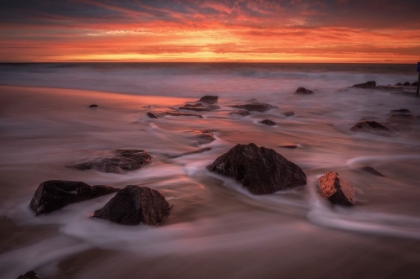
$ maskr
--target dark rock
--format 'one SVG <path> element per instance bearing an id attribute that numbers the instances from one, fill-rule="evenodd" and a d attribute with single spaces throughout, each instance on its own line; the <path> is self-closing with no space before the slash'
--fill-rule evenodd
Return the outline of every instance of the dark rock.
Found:
<path id="1" fill-rule="evenodd" d="M 410 85 L 414 86 L 418 86 L 418 82 L 415 82 Z"/>
<path id="2" fill-rule="evenodd" d="M 34 271 L 30 271 L 24 274 L 25 275 L 21 275 L 16 279 L 40 279 L 36 274 Z"/>
<path id="3" fill-rule="evenodd" d="M 266 125 L 273 126 L 277 124 L 273 121 L 268 119 L 266 119 L 260 122 L 261 123 Z"/>
<path id="4" fill-rule="evenodd" d="M 38 215 L 55 211 L 73 203 L 79 202 L 91 199 L 118 191 L 118 189 L 109 186 L 101 185 L 91 186 L 83 182 L 55 180 L 49 180 L 40 184 L 33 197 L 30 203 L 30 208 Z"/>
<path id="5" fill-rule="evenodd" d="M 108 220 L 119 224 L 128 225 L 136 225 L 142 223 L 149 225 L 156 225 L 162 222 L 169 214 L 169 210 L 171 206 L 160 192 L 147 187 L 143 187 L 132 185 L 130 185 L 119 191 L 102 209 L 95 211 L 93 217 Z"/>
<path id="6" fill-rule="evenodd" d="M 395 84 L 395 86 L 402 86 L 403 84 L 399 82 L 400 83 Z"/>
<path id="7" fill-rule="evenodd" d="M 354 195 L 355 195 L 353 187 L 345 180 L 341 177 L 335 172 L 328 172 L 318 179 L 319 188 L 322 196 L 328 199 L 331 203 L 336 204 L 348 206 L 354 206 Z"/>
<path id="8" fill-rule="evenodd" d="M 263 147 L 259 147 L 252 143 L 246 145 L 238 144 L 227 152 L 217 158 L 211 165 L 207 166 L 207 170 L 226 176 L 234 178 L 252 193 L 260 195 L 273 193 L 279 190 L 284 190 L 293 188 L 298 186 L 302 186 L 306 184 L 306 176 L 302 169 L 298 166 L 273 150 Z"/>
<path id="9" fill-rule="evenodd" d="M 264 103 L 250 103 L 252 104 L 237 105 L 231 106 L 233 107 L 241 109 L 244 109 L 248 111 L 253 111 L 264 112 L 269 110 L 275 106 L 272 106 L 272 105 Z"/>
<path id="10" fill-rule="evenodd" d="M 351 87 L 360 88 L 375 88 L 376 86 L 376 82 L 374 81 L 367 81 L 369 82 L 354 85 Z"/>
<path id="11" fill-rule="evenodd" d="M 85 170 L 94 169 L 101 172 L 110 173 L 122 173 L 126 171 L 130 171 L 139 169 L 151 162 L 151 156 L 147 152 L 143 150 L 118 149 L 114 150 L 110 153 L 111 156 L 102 157 L 86 162 L 70 165 L 68 167 L 80 170 Z"/>
<path id="12" fill-rule="evenodd" d="M 88 108 L 95 108 L 99 106 L 96 104 L 92 104 L 88 106 L 90 107 Z"/>
<path id="13" fill-rule="evenodd" d="M 160 117 L 161 116 L 156 113 L 150 112 L 148 112 L 147 115 L 149 118 L 155 118 L 155 119 Z"/>
<path id="14" fill-rule="evenodd" d="M 382 124 L 378 122 L 374 121 L 363 120 L 359 122 L 351 128 L 352 131 L 361 132 L 381 131 L 391 132 L 391 130 L 389 128 Z"/>
<path id="15" fill-rule="evenodd" d="M 368 173 L 378 176 L 380 176 L 384 177 L 385 176 L 378 171 L 372 167 L 368 166 L 365 166 L 359 169 L 361 170 Z"/>
<path id="16" fill-rule="evenodd" d="M 218 96 L 213 96 L 207 95 L 202 97 L 201 97 L 198 102 L 201 102 L 209 104 L 214 104 L 218 102 Z"/>
<path id="17" fill-rule="evenodd" d="M 206 130 L 195 130 L 197 131 L 193 131 L 196 135 L 193 137 L 198 140 L 198 144 L 207 144 L 215 140 L 215 138 L 212 133 Z"/>
<path id="18" fill-rule="evenodd" d="M 402 121 L 409 120 L 413 119 L 413 116 L 411 114 L 403 113 L 395 113 L 393 114 L 387 118 L 387 121 Z"/>
<path id="19" fill-rule="evenodd" d="M 247 116 L 250 115 L 250 112 L 246 110 L 236 110 L 238 111 L 233 111 L 228 114 L 233 115 Z"/>
<path id="20" fill-rule="evenodd" d="M 299 94 L 306 95 L 313 94 L 314 92 L 310 90 L 303 87 L 299 87 L 295 92 L 295 94 Z"/>
<path id="21" fill-rule="evenodd" d="M 188 103 L 178 109 L 182 109 L 185 110 L 202 111 L 211 111 L 219 109 L 220 107 L 216 105 L 205 105 L 201 103 L 190 104 Z"/>
<path id="22" fill-rule="evenodd" d="M 196 150 L 180 154 L 174 155 L 168 155 L 168 157 L 173 159 L 181 157 L 195 154 L 199 154 L 207 151 L 209 151 L 212 149 L 209 147 L 205 148 L 203 148 Z"/>
<path id="23" fill-rule="evenodd" d="M 197 114 L 186 113 L 174 112 L 171 111 L 169 112 L 164 113 L 167 115 L 174 116 L 189 116 L 202 118 L 202 116 Z"/>
<path id="24" fill-rule="evenodd" d="M 283 115 L 287 117 L 294 116 L 295 115 L 293 111 L 286 111 L 288 112 L 284 112 Z"/>
<path id="25" fill-rule="evenodd" d="M 284 144 L 286 145 L 281 145 L 278 147 L 290 149 L 294 149 L 298 147 L 297 145 L 293 144 Z"/>
<path id="26" fill-rule="evenodd" d="M 402 85 L 405 86 L 411 86 L 410 82 L 406 82 Z"/>
<path id="27" fill-rule="evenodd" d="M 407 109 L 396 109 L 398 110 L 393 110 L 390 112 L 403 113 L 409 113 L 411 112 Z"/>

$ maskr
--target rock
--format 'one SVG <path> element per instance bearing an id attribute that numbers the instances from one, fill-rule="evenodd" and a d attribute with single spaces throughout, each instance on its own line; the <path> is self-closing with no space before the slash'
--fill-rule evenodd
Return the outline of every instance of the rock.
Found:
<path id="1" fill-rule="evenodd" d="M 387 121 L 402 121 L 409 120 L 413 119 L 413 116 L 411 114 L 403 113 L 395 113 L 393 114 L 387 118 Z"/>
<path id="2" fill-rule="evenodd" d="M 390 112 L 403 113 L 409 113 L 411 112 L 407 109 L 396 109 L 398 110 L 393 110 Z"/>
<path id="3" fill-rule="evenodd" d="M 250 115 L 250 112 L 246 110 L 236 110 L 238 111 L 233 111 L 228 114 L 232 115 L 246 116 Z"/>
<path id="4" fill-rule="evenodd" d="M 368 173 L 375 175 L 384 177 L 385 176 L 372 167 L 368 166 L 365 166 L 359 169 L 361 170 Z"/>
<path id="5" fill-rule="evenodd" d="M 299 94 L 306 95 L 313 94 L 314 92 L 303 87 L 299 87 L 295 92 L 295 94 Z"/>
<path id="6" fill-rule="evenodd" d="M 43 182 L 39 185 L 30 203 L 30 208 L 38 215 L 55 211 L 73 203 L 79 202 L 91 199 L 118 191 L 118 189 L 109 186 L 101 185 L 91 186 L 83 182 L 73 181 L 51 180 Z"/>
<path id="7" fill-rule="evenodd" d="M 216 105 L 205 105 L 201 103 L 190 104 L 188 103 L 183 106 L 178 108 L 181 109 L 186 110 L 203 111 L 211 111 L 219 109 L 220 107 Z"/>
<path id="8" fill-rule="evenodd" d="M 186 113 L 174 112 L 167 112 L 164 114 L 172 116 L 189 116 L 202 118 L 202 116 L 197 114 Z"/>
<path id="9" fill-rule="evenodd" d="M 160 223 L 169 215 L 169 211 L 171 206 L 160 192 L 146 187 L 142 187 L 134 185 L 128 185 L 117 193 L 103 208 L 95 211 L 93 217 L 107 220 L 124 225 L 137 225 L 141 223 L 144 223 L 148 225 L 156 225 Z"/>
<path id="10" fill-rule="evenodd" d="M 152 112 L 148 112 L 147 115 L 149 118 L 155 118 L 155 119 L 160 117 L 161 116 L 157 114 Z"/>
<path id="11" fill-rule="evenodd" d="M 294 149 L 298 147 L 298 145 L 292 144 L 284 144 L 286 145 L 281 145 L 278 147 L 290 149 Z"/>
<path id="12" fill-rule="evenodd" d="M 208 170 L 222 175 L 234 178 L 252 193 L 258 195 L 274 193 L 279 190 L 284 190 L 294 188 L 298 186 L 302 186 L 306 184 L 306 176 L 302 169 L 298 166 L 273 150 L 263 147 L 259 147 L 252 143 L 246 145 L 238 144 L 227 152 L 217 158 L 211 165 L 207 166 Z"/>
<path id="13" fill-rule="evenodd" d="M 287 117 L 294 116 L 295 115 L 293 111 L 286 111 L 288 112 L 284 112 L 283 115 Z"/>
<path id="14" fill-rule="evenodd" d="M 261 123 L 266 125 L 273 126 L 277 124 L 273 121 L 268 119 L 266 119 L 260 122 Z"/>
<path id="15" fill-rule="evenodd" d="M 40 279 L 36 274 L 34 271 L 30 271 L 24 274 L 25 275 L 21 275 L 16 279 Z"/>
<path id="16" fill-rule="evenodd" d="M 233 107 L 241 109 L 244 109 L 248 111 L 253 111 L 264 112 L 269 110 L 275 106 L 272 106 L 272 105 L 264 103 L 250 103 L 252 104 L 237 105 L 231 106 Z"/>
<path id="17" fill-rule="evenodd" d="M 411 86 L 410 82 L 406 82 L 402 85 L 405 86 Z"/>
<path id="18" fill-rule="evenodd" d="M 354 85 L 351 87 L 360 88 L 375 88 L 376 86 L 376 82 L 374 81 L 367 81 L 369 82 Z"/>
<path id="19" fill-rule="evenodd" d="M 180 154 L 174 155 L 168 155 L 168 157 L 173 159 L 181 157 L 195 154 L 199 154 L 207 151 L 209 151 L 212 149 L 209 147 L 205 148 L 203 148 L 196 150 Z"/>
<path id="20" fill-rule="evenodd" d="M 196 134 L 194 137 L 198 142 L 198 144 L 207 144 L 215 140 L 215 138 L 212 133 L 206 130 L 197 130 L 192 132 Z"/>
<path id="21" fill-rule="evenodd" d="M 80 170 L 85 170 L 94 169 L 101 172 L 110 173 L 123 173 L 127 171 L 131 171 L 139 169 L 151 162 L 151 157 L 146 151 L 142 150 L 118 149 L 110 152 L 109 156 L 100 157 L 86 162 L 70 165 L 68 167 Z"/>
<path id="22" fill-rule="evenodd" d="M 90 107 L 88 108 L 95 108 L 99 106 L 96 104 L 92 104 L 88 106 Z"/>
<path id="23" fill-rule="evenodd" d="M 198 102 L 201 102 L 210 104 L 214 104 L 218 102 L 218 96 L 213 96 L 207 95 L 202 97 L 201 97 Z"/>
<path id="24" fill-rule="evenodd" d="M 327 172 L 321 177 L 317 180 L 318 182 L 321 194 L 323 197 L 328 199 L 331 203 L 341 205 L 350 206 L 354 206 L 354 195 L 355 195 L 353 187 L 345 180 L 341 177 L 335 172 Z"/>
<path id="25" fill-rule="evenodd" d="M 352 127 L 351 130 L 357 132 L 365 132 L 378 131 L 383 132 L 383 131 L 387 132 L 391 132 L 391 130 L 389 128 L 382 124 L 378 122 L 374 121 L 363 120 L 359 122 Z"/>
<path id="26" fill-rule="evenodd" d="M 399 82 L 400 83 L 395 84 L 395 86 L 402 86 L 403 84 Z"/>
<path id="27" fill-rule="evenodd" d="M 418 86 L 418 82 L 415 82 L 410 85 L 414 86 Z"/>

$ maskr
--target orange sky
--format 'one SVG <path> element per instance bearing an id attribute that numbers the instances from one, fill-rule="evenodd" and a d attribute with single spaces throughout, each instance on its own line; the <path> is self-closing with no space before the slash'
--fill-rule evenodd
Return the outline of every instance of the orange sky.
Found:
<path id="1" fill-rule="evenodd" d="M 102 1 L 79 0 L 63 1 L 26 0 L 0 4 L 0 62 L 112 61 L 165 61 L 214 62 L 218 61 L 235 62 L 339 62 L 414 63 L 420 60 L 420 1 L 372 0 L 352 0 L 306 1 L 302 0 L 272 1 L 266 0 L 244 1 L 118 1 L 114 0 Z"/>

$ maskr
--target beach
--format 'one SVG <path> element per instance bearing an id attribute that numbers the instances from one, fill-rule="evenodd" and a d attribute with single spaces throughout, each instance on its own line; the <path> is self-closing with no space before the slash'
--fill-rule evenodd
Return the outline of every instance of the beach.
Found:
<path id="1" fill-rule="evenodd" d="M 52 64 L 0 64 L 0 113 L 0 278 L 15 278 L 33 269 L 42 278 L 329 278 L 420 278 L 420 187 L 420 98 L 415 98 L 415 86 L 367 89 L 350 87 L 355 84 L 375 80 L 379 86 L 417 80 L 412 65 L 294 64 L 269 64 L 85 63 Z M 115 194 L 72 204 L 49 214 L 36 216 L 28 206 L 40 182 L 48 180 L 69 180 L 123 188 L 127 185 L 146 186 L 161 192 L 172 206 L 169 216 L 159 226 L 124 226 L 91 217 L 94 211 L 104 206 Z M 307 185 L 267 195 L 254 195 L 233 179 L 210 172 L 205 168 L 234 145 L 251 143 L 272 149 L 301 167 L 307 176 Z M 121 173 L 105 173 L 95 170 L 81 171 L 67 166 L 97 157 L 116 149 L 145 149 L 151 156 L 151 163 L 140 169 Z M 317 179 L 328 171 L 337 172 L 353 186 L 355 193 L 355 207 L 333 206 L 318 194 Z M 350 130 L 361 118 L 391 124 L 391 132 L 387 134 Z M 193 103 L 205 95 L 218 96 L 217 109 L 208 111 L 194 111 L 178 109 L 186 103 Z M 240 115 L 234 105 L 262 103 L 272 106 L 269 110 Z M 394 120 L 392 110 L 408 109 L 410 117 Z M 293 94 L 301 86 L 314 91 L 309 95 Z M 198 135 L 209 132 L 215 140 L 203 142 Z M 195 114 L 200 116 L 179 116 L 164 114 L 169 111 Z M 383 176 L 364 171 L 362 167 L 372 167 Z M 276 123 L 270 127 L 260 122 L 267 118 Z M 147 112 L 157 113 L 159 118 L 148 117 Z"/>

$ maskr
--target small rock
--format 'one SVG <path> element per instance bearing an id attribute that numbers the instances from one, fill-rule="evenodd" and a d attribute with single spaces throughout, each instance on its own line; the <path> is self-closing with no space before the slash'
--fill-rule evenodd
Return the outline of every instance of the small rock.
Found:
<path id="1" fill-rule="evenodd" d="M 298 145 L 292 144 L 284 144 L 286 145 L 281 145 L 278 147 L 290 149 L 294 149 L 298 147 Z"/>
<path id="2" fill-rule="evenodd" d="M 306 184 L 306 176 L 302 169 L 298 166 L 273 150 L 263 147 L 259 147 L 252 143 L 246 145 L 238 144 L 227 152 L 217 158 L 211 165 L 207 166 L 207 170 L 226 176 L 234 178 L 252 193 L 257 195 L 270 194 L 280 190 L 292 189 Z"/>
<path id="3" fill-rule="evenodd" d="M 164 114 L 171 116 L 187 116 L 203 118 L 202 115 L 187 113 L 174 112 L 170 111 L 171 112 L 167 112 Z"/>
<path id="4" fill-rule="evenodd" d="M 376 82 L 374 81 L 367 81 L 369 82 L 354 85 L 351 87 L 360 88 L 375 88 L 376 86 Z"/>
<path id="5" fill-rule="evenodd" d="M 194 137 L 194 138 L 198 140 L 198 144 L 207 144 L 215 140 L 215 138 L 212 133 L 206 130 L 197 130 L 192 132 L 196 134 Z"/>
<path id="6" fill-rule="evenodd" d="M 91 199 L 118 191 L 118 189 L 109 186 L 101 185 L 91 186 L 83 182 L 55 180 L 49 180 L 40 184 L 35 193 L 30 203 L 30 208 L 38 215 L 55 211 L 73 203 L 79 202 Z"/>
<path id="7" fill-rule="evenodd" d="M 374 121 L 363 120 L 355 124 L 351 129 L 352 131 L 361 132 L 380 131 L 382 131 L 391 132 L 391 130 L 389 128 L 382 124 L 378 122 Z"/>
<path id="8" fill-rule="evenodd" d="M 214 104 L 218 102 L 218 96 L 213 96 L 207 95 L 202 97 L 201 97 L 198 102 L 201 102 L 210 104 Z"/>
<path id="9" fill-rule="evenodd" d="M 228 114 L 232 115 L 246 116 L 250 115 L 250 112 L 246 110 L 236 110 L 238 111 L 233 111 Z"/>
<path id="10" fill-rule="evenodd" d="M 396 109 L 398 110 L 393 110 L 390 112 L 403 113 L 409 113 L 411 112 L 407 109 Z"/>
<path id="11" fill-rule="evenodd" d="M 261 103 L 250 103 L 252 104 L 237 105 L 231 106 L 233 107 L 241 109 L 244 109 L 248 111 L 253 111 L 264 112 L 269 110 L 274 107 L 273 106 L 269 104 Z"/>
<path id="12" fill-rule="evenodd" d="M 34 271 L 30 271 L 24 274 L 25 275 L 21 275 L 16 279 L 40 279 L 36 274 Z"/>
<path id="13" fill-rule="evenodd" d="M 261 123 L 266 125 L 273 126 L 277 124 L 273 121 L 268 119 L 266 119 L 260 122 Z"/>
<path id="14" fill-rule="evenodd" d="M 94 169 L 101 172 L 110 173 L 123 173 L 126 171 L 130 171 L 139 169 L 151 162 L 151 157 L 146 151 L 142 150 L 118 149 L 110 152 L 108 156 L 102 157 L 97 158 L 86 162 L 70 165 L 67 167 L 81 170 L 85 170 Z"/>
<path id="15" fill-rule="evenodd" d="M 148 112 L 147 115 L 149 118 L 155 118 L 156 119 L 160 117 L 158 114 L 152 112 Z"/>
<path id="16" fill-rule="evenodd" d="M 396 113 L 392 114 L 389 118 L 388 116 L 387 121 L 400 121 L 409 120 L 413 119 L 413 116 L 411 114 L 403 113 Z"/>
<path id="17" fill-rule="evenodd" d="M 293 111 L 286 111 L 288 112 L 284 112 L 283 115 L 287 117 L 294 116 L 295 115 Z"/>
<path id="18" fill-rule="evenodd" d="M 341 177 L 335 172 L 328 172 L 318 179 L 318 182 L 321 194 L 323 197 L 328 199 L 331 203 L 336 204 L 348 206 L 354 206 L 354 195 L 355 195 L 353 187 L 345 180 Z"/>
<path id="19" fill-rule="evenodd" d="M 96 104 L 92 104 L 88 106 L 90 107 L 88 108 L 95 108 L 99 106 Z"/>
<path id="20" fill-rule="evenodd" d="M 310 90 L 303 87 L 299 87 L 295 92 L 295 94 L 299 94 L 306 95 L 313 94 L 314 92 Z"/>
<path id="21" fill-rule="evenodd" d="M 202 111 L 211 111 L 219 109 L 220 107 L 216 105 L 205 105 L 201 103 L 190 104 L 188 103 L 178 109 L 182 109 L 185 110 Z"/>
<path id="22" fill-rule="evenodd" d="M 375 175 L 384 177 L 385 176 L 378 171 L 372 167 L 369 166 L 365 166 L 359 169 L 361 170 L 368 173 Z"/>
<path id="23" fill-rule="evenodd" d="M 130 185 L 122 189 L 101 209 L 95 211 L 93 217 L 111 221 L 123 225 L 137 225 L 141 223 L 144 223 L 148 225 L 156 225 L 160 223 L 169 215 L 169 211 L 171 206 L 160 192 L 146 187 L 142 187 L 134 185 Z"/>
<path id="24" fill-rule="evenodd" d="M 410 85 L 414 86 L 418 86 L 418 82 L 415 82 Z"/>
<path id="25" fill-rule="evenodd" d="M 403 86 L 403 84 L 399 82 L 396 84 L 394 85 L 396 86 Z"/>
<path id="26" fill-rule="evenodd" d="M 402 85 L 405 86 L 411 86 L 410 82 L 406 82 Z"/>

